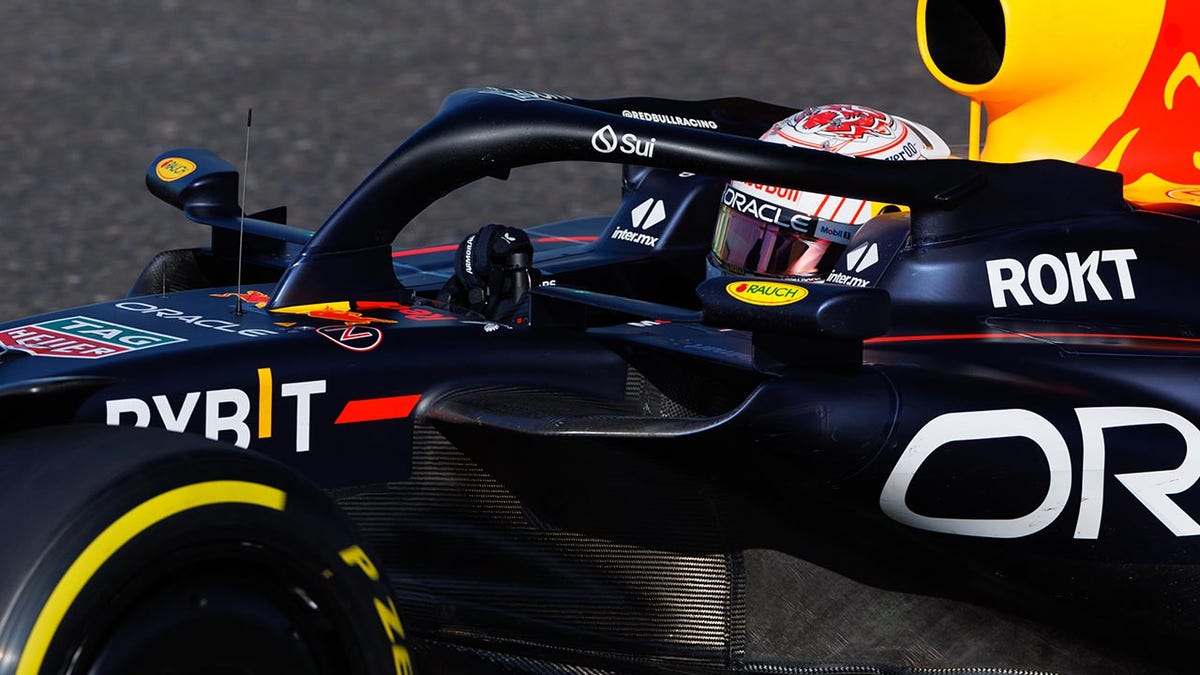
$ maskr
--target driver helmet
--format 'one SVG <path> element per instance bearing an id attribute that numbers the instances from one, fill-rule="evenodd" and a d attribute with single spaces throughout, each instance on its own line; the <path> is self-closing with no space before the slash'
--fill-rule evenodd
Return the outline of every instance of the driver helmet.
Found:
<path id="1" fill-rule="evenodd" d="M 723 192 L 712 249 L 708 257 L 711 277 L 726 274 L 821 281 L 827 276 L 860 224 L 871 218 L 887 206 L 858 199 L 730 180 Z M 781 121 L 761 136 L 762 141 L 796 147 L 824 150 L 851 156 L 887 160 L 917 160 L 949 157 L 950 147 L 935 133 L 923 125 L 861 105 L 833 104 L 807 108 Z"/>

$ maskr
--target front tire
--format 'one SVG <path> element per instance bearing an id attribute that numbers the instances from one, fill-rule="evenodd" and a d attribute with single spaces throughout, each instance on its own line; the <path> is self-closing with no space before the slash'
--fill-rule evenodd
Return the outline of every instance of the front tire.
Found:
<path id="1" fill-rule="evenodd" d="M 165 675 L 302 673 L 397 674 L 412 673 L 404 634 L 389 590 L 368 547 L 326 494 L 283 465 L 261 455 L 195 437 L 160 430 L 107 427 L 69 426 L 23 432 L 0 437 L 0 520 L 6 540 L 0 552 L 0 602 L 4 603 L 0 635 L 0 673 L 19 675 Z"/>

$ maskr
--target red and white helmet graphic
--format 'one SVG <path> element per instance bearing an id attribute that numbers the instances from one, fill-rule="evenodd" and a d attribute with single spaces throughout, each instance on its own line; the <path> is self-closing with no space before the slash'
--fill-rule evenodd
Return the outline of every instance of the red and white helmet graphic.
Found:
<path id="1" fill-rule="evenodd" d="M 882 206 L 863 200 L 732 180 L 724 191 L 710 261 L 724 271 L 738 274 L 820 280 L 828 273 L 859 225 L 872 217 Z M 885 160 L 916 160 L 945 158 L 951 154 L 946 142 L 926 126 L 864 106 L 849 104 L 834 104 L 807 108 L 777 123 L 761 137 L 763 141 L 860 157 Z"/>

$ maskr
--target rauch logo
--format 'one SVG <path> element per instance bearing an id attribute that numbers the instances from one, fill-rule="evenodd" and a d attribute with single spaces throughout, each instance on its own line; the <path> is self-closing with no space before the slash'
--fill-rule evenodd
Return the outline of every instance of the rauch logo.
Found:
<path id="1" fill-rule="evenodd" d="M 178 157 L 170 157 L 162 160 L 157 164 L 155 169 L 157 177 L 164 182 L 171 182 L 188 175 L 195 171 L 197 165 L 193 162 L 187 159 Z"/>
<path id="2" fill-rule="evenodd" d="M 733 297 L 745 303 L 763 306 L 778 306 L 785 305 L 800 301 L 808 295 L 808 290 L 800 286 L 790 284 L 774 282 L 759 282 L 737 281 L 726 285 L 726 291 Z"/>

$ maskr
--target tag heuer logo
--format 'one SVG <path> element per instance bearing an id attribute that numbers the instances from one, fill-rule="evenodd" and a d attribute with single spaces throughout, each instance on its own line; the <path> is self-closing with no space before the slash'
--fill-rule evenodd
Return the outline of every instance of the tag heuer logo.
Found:
<path id="1" fill-rule="evenodd" d="M 0 330 L 0 346 L 25 352 L 37 356 L 94 359 L 184 341 L 185 339 L 81 316 L 74 316 Z"/>

